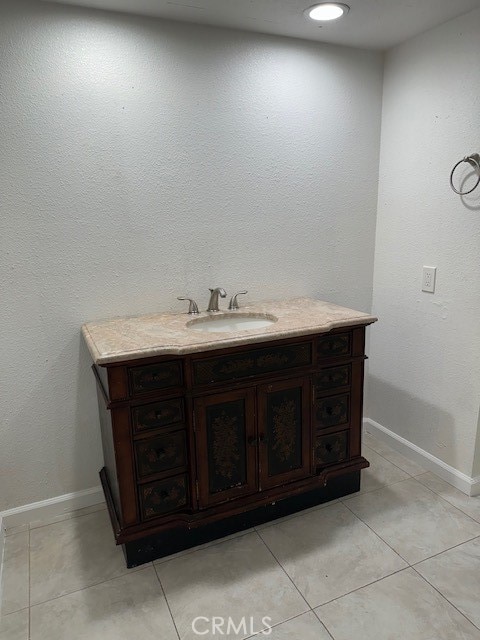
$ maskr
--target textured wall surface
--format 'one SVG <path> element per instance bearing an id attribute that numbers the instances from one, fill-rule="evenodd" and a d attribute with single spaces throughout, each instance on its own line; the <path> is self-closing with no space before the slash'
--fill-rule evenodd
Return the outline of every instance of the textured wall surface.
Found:
<path id="1" fill-rule="evenodd" d="M 480 464 L 473 459 L 480 404 L 480 288 L 479 267 L 480 245 L 480 191 L 462 200 L 450 190 L 449 175 L 454 162 L 475 151 L 480 153 L 480 68 L 478 61 L 480 34 L 480 11 L 476 11 L 435 29 L 392 50 L 386 57 L 375 267 L 373 312 L 381 318 L 371 331 L 368 416 L 466 474 L 480 473 Z M 438 266 L 436 294 L 421 292 L 422 265 Z M 458 176 L 472 184 L 467 172 Z"/>
<path id="2" fill-rule="evenodd" d="M 205 308 L 209 286 L 224 286 L 229 293 L 246 287 L 254 300 L 307 294 L 367 311 L 371 305 L 380 126 L 382 58 L 377 54 L 272 37 L 159 22 L 20 0 L 0 4 L 0 144 L 2 159 L 0 172 L 1 372 L 0 397 L 0 510 L 95 486 L 101 459 L 95 392 L 88 356 L 80 341 L 80 325 L 87 320 L 161 310 L 184 310 L 175 296 L 189 293 Z"/>

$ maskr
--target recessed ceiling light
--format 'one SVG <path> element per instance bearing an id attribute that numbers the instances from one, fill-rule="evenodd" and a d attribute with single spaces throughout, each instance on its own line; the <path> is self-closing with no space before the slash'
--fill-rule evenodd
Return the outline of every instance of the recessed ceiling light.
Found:
<path id="1" fill-rule="evenodd" d="M 310 19 L 316 21 L 329 21 L 337 19 L 348 13 L 350 7 L 341 3 L 320 3 L 309 8 L 303 13 Z"/>

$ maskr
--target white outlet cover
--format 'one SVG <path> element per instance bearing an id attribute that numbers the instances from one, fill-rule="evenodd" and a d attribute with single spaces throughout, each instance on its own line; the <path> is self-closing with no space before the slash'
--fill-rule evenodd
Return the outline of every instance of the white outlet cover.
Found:
<path id="1" fill-rule="evenodd" d="M 432 293 L 435 291 L 436 273 L 436 267 L 423 266 L 423 270 L 422 287 L 422 291 Z"/>

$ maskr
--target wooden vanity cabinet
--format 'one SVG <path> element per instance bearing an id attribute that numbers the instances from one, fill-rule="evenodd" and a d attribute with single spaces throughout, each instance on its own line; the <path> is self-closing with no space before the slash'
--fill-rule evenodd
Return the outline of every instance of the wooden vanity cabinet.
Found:
<path id="1" fill-rule="evenodd" d="M 100 474 L 117 543 L 122 544 L 130 567 L 358 490 L 360 485 L 360 470 L 369 465 L 361 455 L 361 433 L 365 326 L 355 326 L 315 335 L 182 356 L 164 356 L 93 367 L 97 381 L 105 465 Z"/>

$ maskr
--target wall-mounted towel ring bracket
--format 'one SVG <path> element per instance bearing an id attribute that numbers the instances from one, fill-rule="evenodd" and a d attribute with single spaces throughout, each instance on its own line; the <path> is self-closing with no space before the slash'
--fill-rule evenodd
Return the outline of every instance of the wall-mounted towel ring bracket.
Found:
<path id="1" fill-rule="evenodd" d="M 453 168 L 450 177 L 450 183 L 452 188 L 454 192 L 462 196 L 468 194 L 472 192 L 477 188 L 480 183 L 480 155 L 475 153 L 467 156 L 458 162 Z M 478 178 L 474 186 L 470 190 L 463 192 L 456 189 L 453 182 L 453 178 L 456 168 L 464 162 L 468 163 L 477 170 Z"/>

